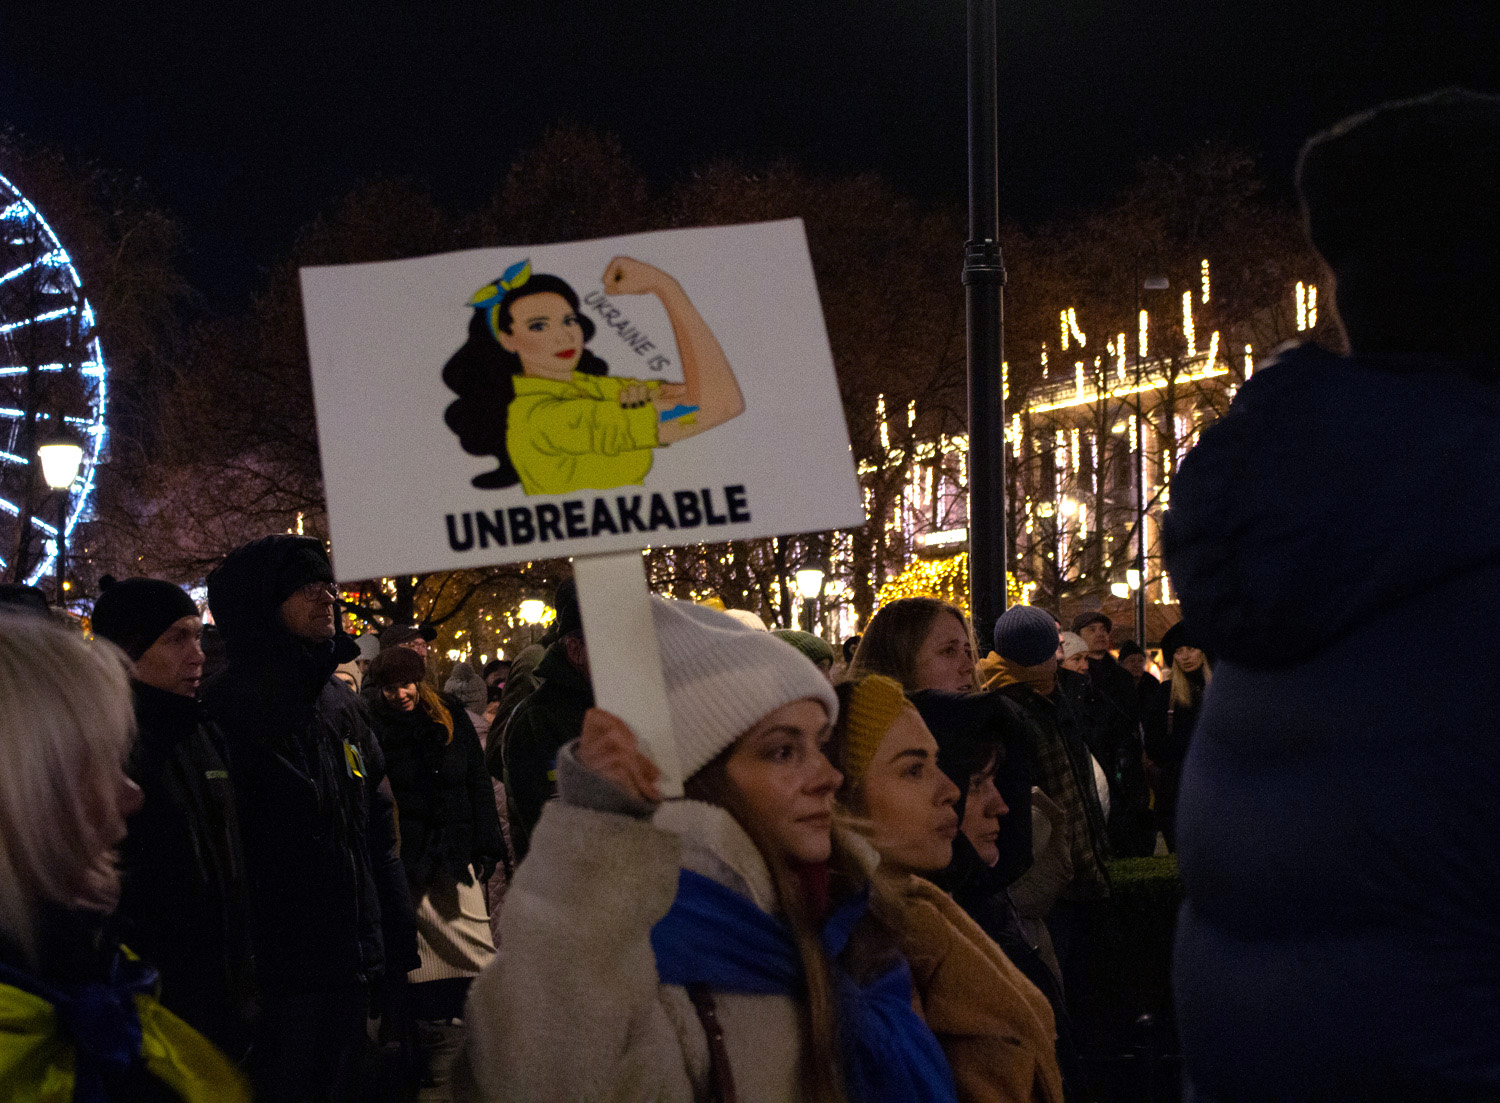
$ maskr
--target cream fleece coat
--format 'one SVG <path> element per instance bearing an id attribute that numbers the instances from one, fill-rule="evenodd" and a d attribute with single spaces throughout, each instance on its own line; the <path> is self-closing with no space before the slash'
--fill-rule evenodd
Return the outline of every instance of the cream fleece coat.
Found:
<path id="1" fill-rule="evenodd" d="M 455 1075 L 456 1099 L 505 1103 L 693 1103 L 708 1091 L 709 1057 L 705 1034 L 683 987 L 659 984 L 649 934 L 675 898 L 679 868 L 686 868 L 719 881 L 771 913 L 776 899 L 769 872 L 751 840 L 726 811 L 694 801 L 670 802 L 648 819 L 553 800 L 546 808 L 509 892 L 501 919 L 501 951 L 473 983 L 465 1016 L 468 1033 Z M 801 1098 L 799 1080 L 802 1040 L 797 1002 L 787 995 L 713 994 L 739 1099 L 793 1103 Z"/>

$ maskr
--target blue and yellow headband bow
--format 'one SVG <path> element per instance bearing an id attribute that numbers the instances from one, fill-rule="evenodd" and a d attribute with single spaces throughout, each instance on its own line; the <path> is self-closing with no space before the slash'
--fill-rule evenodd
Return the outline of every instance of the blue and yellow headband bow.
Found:
<path id="1" fill-rule="evenodd" d="M 487 311 L 487 320 L 492 333 L 498 341 L 500 331 L 498 323 L 500 303 L 508 292 L 526 283 L 532 275 L 532 270 L 529 257 L 507 268 L 498 280 L 481 288 L 466 303 L 477 310 Z"/>

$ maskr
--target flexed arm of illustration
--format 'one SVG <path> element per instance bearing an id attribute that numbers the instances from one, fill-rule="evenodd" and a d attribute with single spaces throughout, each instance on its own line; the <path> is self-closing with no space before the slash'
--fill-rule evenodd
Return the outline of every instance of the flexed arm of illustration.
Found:
<path id="1" fill-rule="evenodd" d="M 664 384 L 654 400 L 658 410 L 669 410 L 680 402 L 698 408 L 695 418 L 663 422 L 659 429 L 659 441 L 666 444 L 699 434 L 735 418 L 745 410 L 744 399 L 732 369 L 718 341 L 679 283 L 661 269 L 623 255 L 609 261 L 602 280 L 607 295 L 654 293 L 663 304 L 671 324 L 683 365 L 684 385 L 680 388 Z"/>

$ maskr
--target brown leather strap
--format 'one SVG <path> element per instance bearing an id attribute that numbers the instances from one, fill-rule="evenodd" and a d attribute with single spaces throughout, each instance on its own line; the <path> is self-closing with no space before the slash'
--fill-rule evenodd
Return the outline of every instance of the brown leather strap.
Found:
<path id="1" fill-rule="evenodd" d="M 710 1097 L 713 1103 L 737 1103 L 737 1099 L 733 1077 L 724 1040 L 724 1032 L 717 1016 L 715 1004 L 708 986 L 700 983 L 687 985 L 687 992 L 706 1034 L 710 1059 Z"/>

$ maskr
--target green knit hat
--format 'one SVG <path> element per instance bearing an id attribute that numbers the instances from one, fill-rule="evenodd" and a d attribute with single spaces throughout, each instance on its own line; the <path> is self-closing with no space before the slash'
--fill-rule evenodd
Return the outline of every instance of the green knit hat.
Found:
<path id="1" fill-rule="evenodd" d="M 772 631 L 771 634 L 791 645 L 816 664 L 821 665 L 825 663 L 830 667 L 835 660 L 835 653 L 832 645 L 820 637 L 804 631 L 785 629 Z"/>

